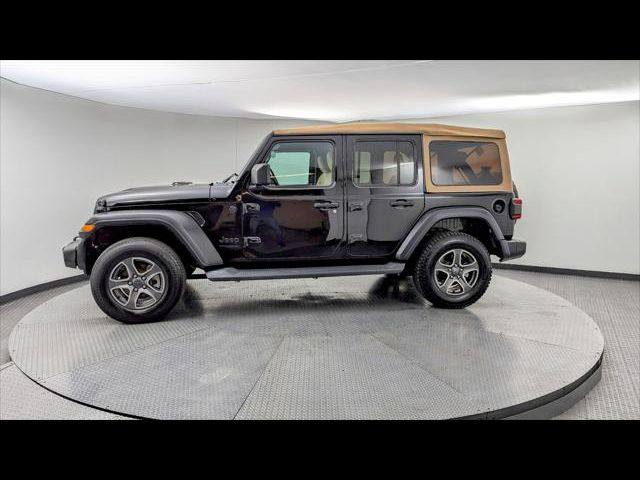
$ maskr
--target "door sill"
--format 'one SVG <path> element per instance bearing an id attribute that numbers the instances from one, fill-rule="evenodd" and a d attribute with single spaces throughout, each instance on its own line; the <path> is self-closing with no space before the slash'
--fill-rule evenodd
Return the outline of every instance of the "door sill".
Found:
<path id="1" fill-rule="evenodd" d="M 402 272 L 405 267 L 405 263 L 395 262 L 390 262 L 382 265 L 349 265 L 337 266 L 303 267 L 270 268 L 258 269 L 239 269 L 232 267 L 226 267 L 206 272 L 207 278 L 212 281 L 232 281 L 274 279 L 309 278 L 336 276 L 368 275 L 385 274 L 397 274 Z"/>

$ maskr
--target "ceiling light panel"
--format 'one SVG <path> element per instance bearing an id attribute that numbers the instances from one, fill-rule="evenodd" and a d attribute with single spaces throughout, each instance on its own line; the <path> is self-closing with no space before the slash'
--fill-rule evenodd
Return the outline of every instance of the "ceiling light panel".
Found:
<path id="1" fill-rule="evenodd" d="M 639 61 L 431 61 L 427 60 L 325 61 L 0 61 L 0 75 L 15 82 L 110 104 L 181 113 L 255 118 L 282 117 L 334 121 L 417 118 L 520 109 L 640 100 Z"/>

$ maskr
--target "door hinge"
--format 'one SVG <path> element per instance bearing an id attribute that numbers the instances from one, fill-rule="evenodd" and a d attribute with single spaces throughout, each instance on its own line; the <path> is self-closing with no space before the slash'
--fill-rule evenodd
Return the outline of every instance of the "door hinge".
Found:
<path id="1" fill-rule="evenodd" d="M 243 212 L 246 213 L 255 213 L 260 212 L 260 205 L 256 203 L 244 203 L 243 206 Z"/>
<path id="2" fill-rule="evenodd" d="M 259 237 L 244 237 L 244 243 L 245 247 L 249 245 L 254 245 L 261 244 L 261 238 Z"/>
<path id="3" fill-rule="evenodd" d="M 356 242 L 364 240 L 363 239 L 363 235 L 361 234 L 350 234 L 349 237 L 349 244 L 352 244 Z"/>

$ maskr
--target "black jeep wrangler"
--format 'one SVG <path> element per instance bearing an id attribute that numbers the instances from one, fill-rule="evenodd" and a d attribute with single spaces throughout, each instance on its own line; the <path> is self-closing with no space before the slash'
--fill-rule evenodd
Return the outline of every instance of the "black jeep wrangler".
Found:
<path id="1" fill-rule="evenodd" d="M 93 296 L 102 310 L 117 321 L 136 323 L 160 319 L 172 309 L 183 293 L 185 282 L 200 267 L 211 281 L 224 281 L 376 274 L 411 276 L 417 289 L 433 306 L 458 309 L 476 302 L 488 288 L 492 273 L 490 253 L 505 261 L 525 254 L 526 243 L 512 238 L 515 222 L 521 215 L 522 205 L 512 182 L 504 131 L 429 124 L 354 123 L 273 131 L 261 143 L 242 171 L 219 183 L 201 184 L 177 182 L 169 186 L 134 188 L 98 198 L 94 213 L 74 240 L 63 249 L 64 263 L 90 275 Z"/>

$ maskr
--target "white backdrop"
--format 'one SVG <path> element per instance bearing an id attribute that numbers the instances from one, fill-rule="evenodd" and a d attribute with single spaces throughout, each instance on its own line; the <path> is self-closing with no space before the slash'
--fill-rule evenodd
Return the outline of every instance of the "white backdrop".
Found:
<path id="1" fill-rule="evenodd" d="M 310 124 L 301 120 L 255 120 L 182 115 L 107 105 L 0 81 L 0 294 L 80 273 L 63 267 L 61 249 L 90 215 L 96 198 L 101 194 L 135 186 L 169 183 L 178 180 L 207 182 L 220 179 L 240 167 L 263 136 L 276 127 Z M 437 122 L 506 129 L 514 177 L 525 203 L 525 217 L 517 226 L 516 235 L 529 241 L 528 254 L 513 263 L 640 274 L 639 151 L 639 102 L 505 112 L 433 119 Z"/>

